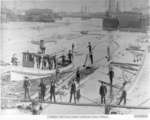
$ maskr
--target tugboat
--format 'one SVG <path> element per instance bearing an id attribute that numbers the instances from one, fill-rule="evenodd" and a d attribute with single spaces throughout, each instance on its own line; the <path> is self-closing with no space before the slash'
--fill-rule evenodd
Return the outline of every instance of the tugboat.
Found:
<path id="1" fill-rule="evenodd" d="M 106 17 L 104 17 L 103 22 L 103 30 L 109 30 L 113 29 L 114 30 L 118 30 L 116 29 L 123 31 L 140 32 L 146 32 L 148 24 L 148 18 L 145 18 L 143 14 L 141 13 L 129 11 L 127 13 L 126 11 L 122 12 L 120 11 L 119 6 L 119 1 L 116 2 L 116 0 L 109 0 L 109 8 L 107 12 L 106 13 Z"/>
<path id="2" fill-rule="evenodd" d="M 21 66 L 17 65 L 12 65 L 9 72 L 10 72 L 10 80 L 13 81 L 19 81 L 24 79 L 24 76 L 27 76 L 31 78 L 32 79 L 40 78 L 42 77 L 51 76 L 51 75 L 56 73 L 56 69 L 58 68 L 60 73 L 63 72 L 67 71 L 73 68 L 74 66 L 72 61 L 70 62 L 64 53 L 51 54 L 47 54 L 45 53 L 44 40 L 41 40 L 40 43 L 40 48 L 41 52 L 37 53 L 29 52 L 23 52 L 22 55 L 22 64 Z"/>

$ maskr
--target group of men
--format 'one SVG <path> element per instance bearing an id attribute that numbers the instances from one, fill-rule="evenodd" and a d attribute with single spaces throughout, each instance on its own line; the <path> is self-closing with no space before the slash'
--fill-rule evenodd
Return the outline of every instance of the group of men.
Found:
<path id="1" fill-rule="evenodd" d="M 69 102 L 70 104 L 72 100 L 72 96 L 74 99 L 74 103 L 76 103 L 76 100 L 79 101 L 81 95 L 80 94 L 80 88 L 79 90 L 81 76 L 80 74 L 80 70 L 78 66 L 76 73 L 76 78 L 71 81 L 70 90 L 70 97 Z M 99 93 L 101 97 L 101 104 L 105 104 L 106 102 L 107 87 L 104 84 L 104 82 L 102 82 L 99 90 Z M 46 89 L 46 84 L 45 84 L 43 79 L 41 79 L 41 81 L 39 85 L 40 88 L 39 97 L 41 101 L 45 101 L 44 100 Z M 55 86 L 56 80 L 51 80 L 50 83 L 50 100 L 51 102 L 53 98 L 55 103 L 56 102 L 55 93 L 56 84 Z M 28 97 L 30 100 L 29 90 L 31 85 L 30 81 L 26 76 L 25 78 L 24 83 L 24 87 L 23 85 L 25 92 L 25 100 Z M 110 81 L 110 94 L 112 94 L 112 88 L 113 84 L 114 72 L 112 68 L 109 68 L 109 73 L 108 73 Z M 92 65 L 93 63 L 93 49 L 91 44 L 89 41 L 88 45 L 89 53 L 89 57 Z M 127 91 L 123 90 L 120 100 L 121 101 L 117 104 L 120 104 L 124 99 L 124 104 L 126 104 L 126 92 Z M 72 56 L 74 49 L 74 44 L 72 44 L 72 52 L 70 49 L 68 55 L 69 62 L 73 62 L 72 61 L 73 54 Z M 57 77 L 59 73 L 57 73 L 58 72 L 56 68 L 56 74 Z M 64 59 L 62 59 L 62 62 L 64 62 Z M 59 79 L 58 77 L 57 79 Z"/>
<path id="2" fill-rule="evenodd" d="M 80 97 L 80 91 L 79 87 L 80 81 L 80 72 L 79 68 L 77 68 L 76 75 L 75 80 L 74 78 L 71 82 L 70 89 L 70 98 L 69 102 L 71 103 L 72 99 L 72 97 L 74 97 L 74 101 L 76 104 L 76 100 L 79 101 Z M 30 98 L 31 100 L 30 95 L 31 81 L 30 80 L 26 75 L 23 83 L 23 87 L 25 92 L 24 94 L 24 98 L 25 100 L 28 99 L 30 100 Z M 47 88 L 46 84 L 44 80 L 46 79 L 42 78 L 40 81 L 40 84 L 37 86 L 40 88 L 39 93 L 39 99 L 41 102 L 45 100 L 44 97 L 45 99 L 45 95 Z M 53 80 L 50 81 L 50 91 L 49 89 L 50 95 L 50 100 L 52 103 L 52 99 L 55 103 L 56 101 L 56 96 L 55 98 L 56 94 L 55 90 L 56 88 L 56 83 L 57 81 L 53 79 Z M 56 72 L 57 76 L 56 74 L 57 77 L 59 73 L 57 73 L 57 71 Z"/>
<path id="3" fill-rule="evenodd" d="M 45 99 L 46 88 L 46 84 L 45 84 L 43 79 L 41 79 L 40 86 L 39 84 L 40 90 L 39 94 L 40 92 L 39 97 L 39 98 L 41 101 L 41 102 L 45 100 L 44 97 Z M 55 96 L 55 80 L 51 80 L 50 83 L 50 92 L 49 90 L 50 94 L 50 101 L 51 103 L 53 98 L 55 104 L 56 101 Z"/>
<path id="4" fill-rule="evenodd" d="M 24 92 L 25 90 L 24 96 L 25 101 L 27 99 L 31 100 L 30 95 L 31 82 L 29 78 L 27 77 L 25 77 L 23 84 Z M 39 99 L 42 101 L 44 101 L 46 91 L 47 87 L 44 81 L 44 79 L 41 79 L 40 83 L 38 87 L 40 87 L 39 95 Z M 51 102 L 53 97 L 54 98 L 54 102 L 56 102 L 55 99 L 55 82 L 53 79 L 50 83 L 50 100 Z"/>
<path id="5" fill-rule="evenodd" d="M 99 93 L 101 97 L 101 104 L 105 104 L 106 103 L 106 99 L 107 89 L 106 85 L 103 84 L 106 82 L 101 82 L 101 85 L 99 89 Z M 124 102 L 124 106 L 126 103 L 126 101 L 127 93 L 125 89 L 126 83 L 127 83 L 126 80 L 123 84 L 122 88 L 120 88 L 121 92 L 121 96 L 119 101 L 118 104 L 119 106 L 123 100 Z M 112 98 L 112 90 L 113 84 L 114 72 L 112 68 L 110 69 L 108 70 L 110 70 L 108 74 L 109 76 L 110 82 L 109 87 L 110 85 L 110 95 Z"/>

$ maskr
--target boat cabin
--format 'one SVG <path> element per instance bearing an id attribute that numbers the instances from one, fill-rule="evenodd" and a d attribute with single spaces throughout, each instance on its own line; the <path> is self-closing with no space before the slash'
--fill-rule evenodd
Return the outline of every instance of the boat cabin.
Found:
<path id="1" fill-rule="evenodd" d="M 67 59 L 66 60 L 66 56 L 64 54 L 56 57 L 56 55 L 52 55 L 51 53 L 51 55 L 47 54 L 39 53 L 23 52 L 22 66 L 25 67 L 32 68 L 41 69 L 48 70 L 55 69 L 57 65 L 60 69 L 60 67 L 64 67 L 70 64 L 71 62 L 72 64 L 72 61 Z"/>
<path id="2" fill-rule="evenodd" d="M 46 54 L 32 53 L 27 52 L 23 52 L 23 59 L 22 63 L 23 67 L 35 68 L 44 69 L 50 69 L 54 68 L 53 64 L 55 63 L 54 56 L 53 56 Z"/>

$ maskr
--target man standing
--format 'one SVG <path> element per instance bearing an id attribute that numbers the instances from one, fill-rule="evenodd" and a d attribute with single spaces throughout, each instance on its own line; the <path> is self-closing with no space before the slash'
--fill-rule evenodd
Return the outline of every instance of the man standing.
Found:
<path id="1" fill-rule="evenodd" d="M 112 67 L 109 68 L 109 73 L 108 73 L 110 81 L 110 95 L 112 95 L 112 87 L 114 75 L 114 72 Z"/>
<path id="2" fill-rule="evenodd" d="M 73 80 L 71 84 L 70 96 L 70 100 L 69 103 L 71 103 L 72 97 L 73 94 L 75 105 L 76 103 L 76 87 L 74 79 Z"/>
<path id="3" fill-rule="evenodd" d="M 89 55 L 91 62 L 92 65 L 93 63 L 93 58 L 92 49 L 91 42 L 89 42 L 88 45 L 89 51 Z"/>
<path id="4" fill-rule="evenodd" d="M 56 102 L 55 97 L 55 81 L 53 80 L 51 81 L 50 90 L 50 100 L 52 103 L 52 96 L 54 100 L 54 102 Z"/>
<path id="5" fill-rule="evenodd" d="M 123 84 L 123 85 L 121 89 L 122 92 L 119 103 L 117 104 L 120 105 L 120 104 L 124 99 L 124 104 L 125 106 L 126 102 L 127 93 L 125 89 L 125 87 L 127 83 L 127 82 L 126 80 Z"/>
<path id="6" fill-rule="evenodd" d="M 107 90 L 106 85 L 105 87 L 102 81 L 101 83 L 101 87 L 100 85 L 99 93 L 101 97 L 101 104 L 105 104 L 106 100 L 105 102 L 105 97 L 107 93 Z"/>
<path id="7" fill-rule="evenodd" d="M 112 67 L 110 67 L 109 70 L 109 76 L 111 84 L 111 86 L 113 82 L 114 72 Z"/>
<path id="8" fill-rule="evenodd" d="M 41 89 L 41 101 L 45 101 L 44 100 L 45 95 L 46 87 L 44 83 L 43 79 L 42 78 L 39 86 Z"/>
<path id="9" fill-rule="evenodd" d="M 69 50 L 68 55 L 69 63 L 72 63 L 72 59 L 73 55 L 72 56 L 71 50 Z"/>
<path id="10" fill-rule="evenodd" d="M 126 98 L 127 94 L 125 89 L 123 89 L 120 99 L 119 103 L 118 104 L 119 106 L 121 102 L 124 101 L 124 106 L 126 103 Z"/>
<path id="11" fill-rule="evenodd" d="M 29 79 L 26 75 L 23 83 L 23 87 L 25 92 L 24 95 L 24 99 L 27 99 L 27 96 L 29 100 L 30 98 L 30 94 L 29 93 L 31 84 Z"/>
<path id="12" fill-rule="evenodd" d="M 77 83 L 80 83 L 80 71 L 78 66 L 76 73 L 76 79 Z"/>

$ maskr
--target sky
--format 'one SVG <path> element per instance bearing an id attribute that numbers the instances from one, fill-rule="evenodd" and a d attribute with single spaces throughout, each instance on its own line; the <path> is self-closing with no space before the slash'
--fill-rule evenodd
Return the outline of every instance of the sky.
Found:
<path id="1" fill-rule="evenodd" d="M 44 8 L 53 9 L 55 11 L 69 11 L 73 12 L 82 10 L 81 9 L 81 6 L 88 6 L 90 12 L 102 12 L 106 10 L 107 8 L 107 6 L 108 0 L 2 0 L 4 1 L 3 4 L 4 5 L 8 8 L 12 9 L 16 9 L 23 10 L 33 8 L 37 8 L 46 9 Z M 134 7 L 144 7 L 149 5 L 148 2 L 150 0 L 119 0 L 120 2 L 120 8 L 123 10 L 129 10 Z"/>

